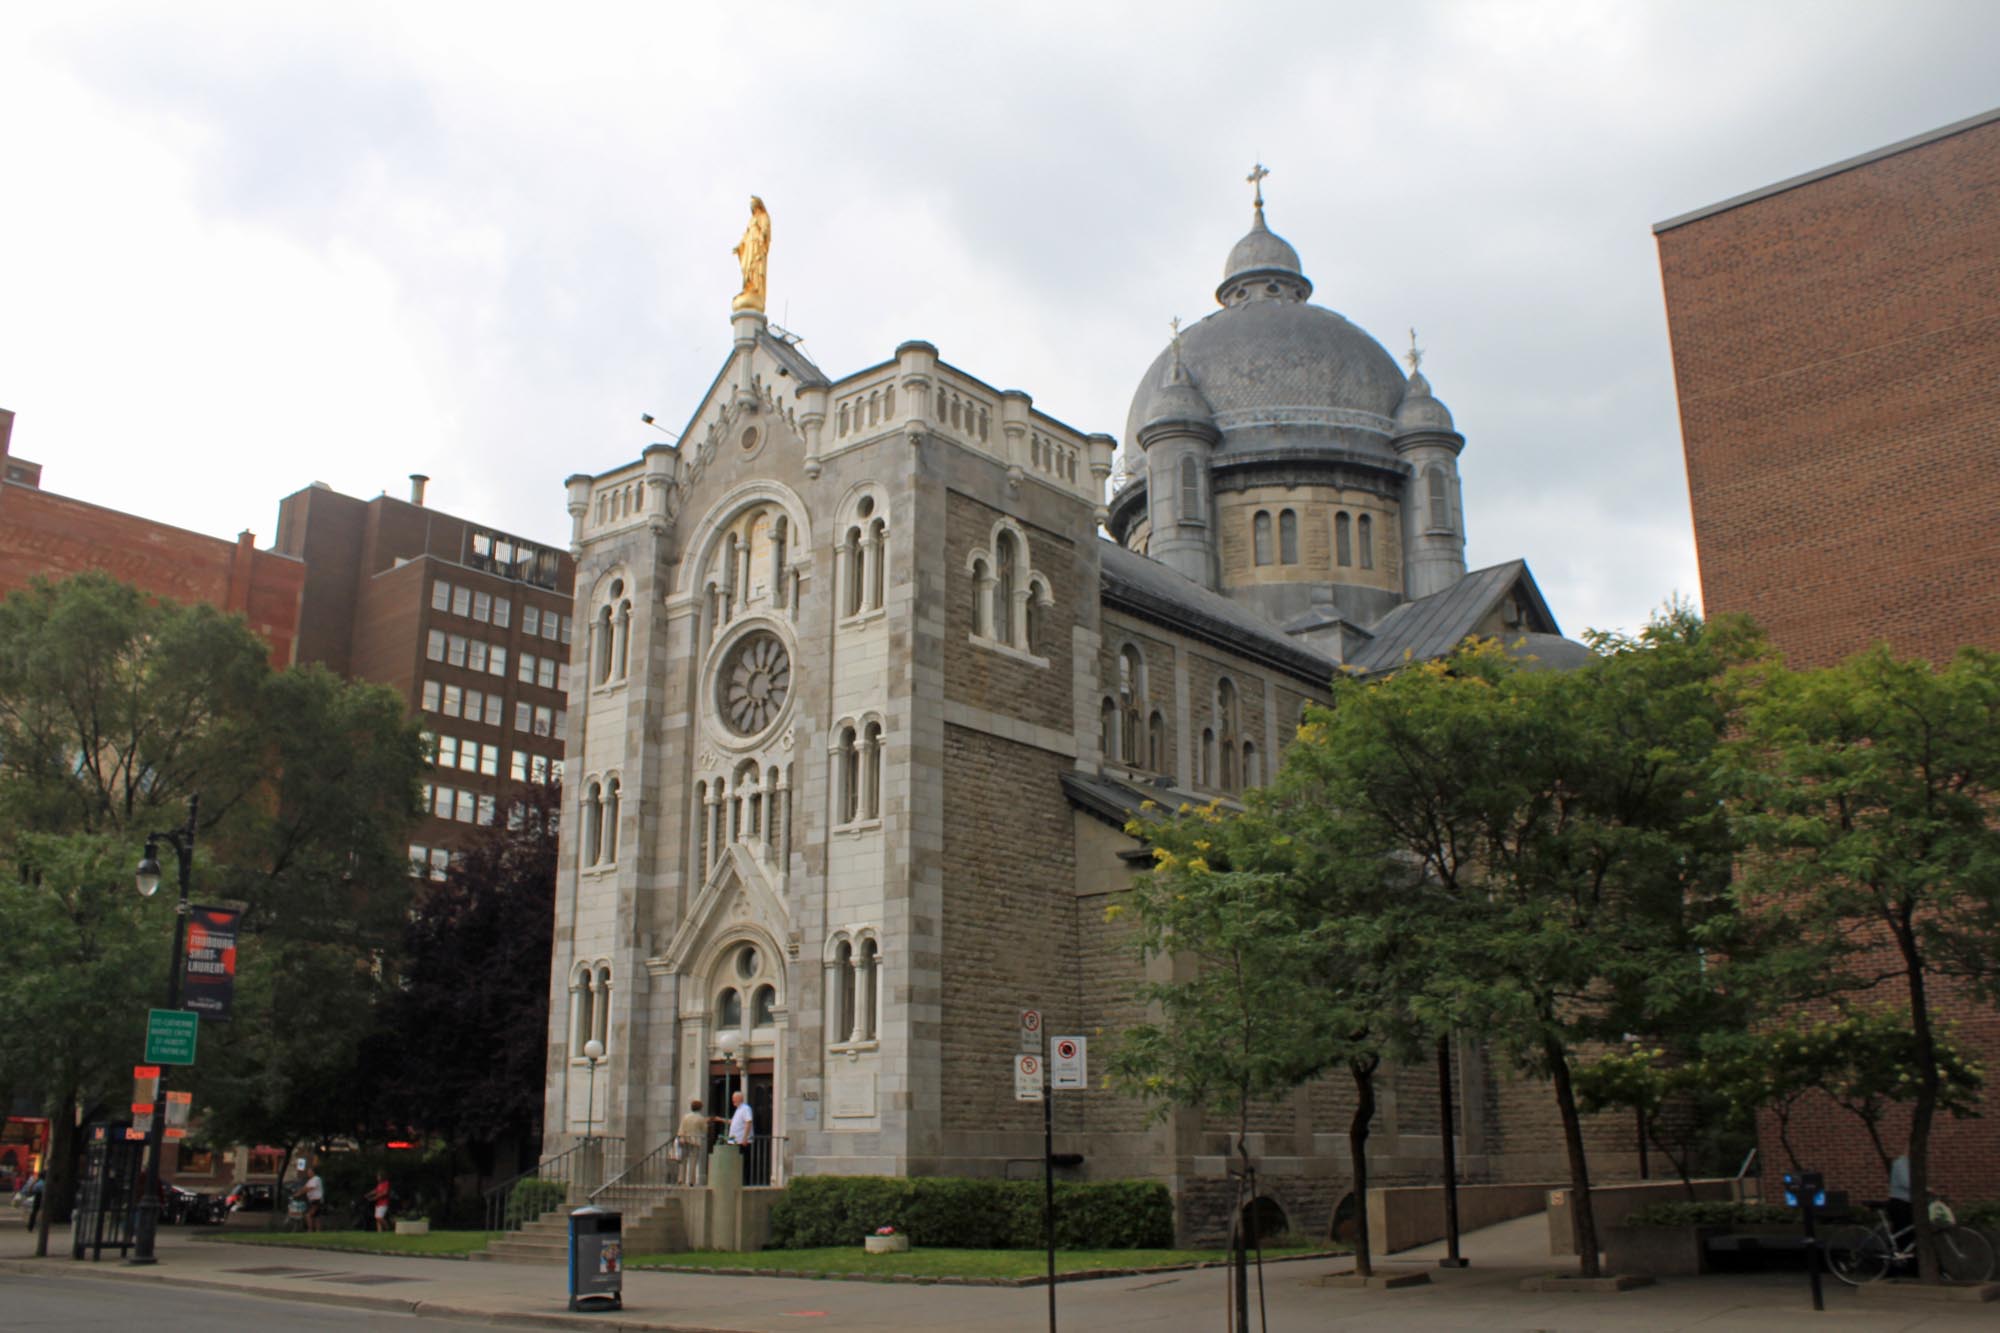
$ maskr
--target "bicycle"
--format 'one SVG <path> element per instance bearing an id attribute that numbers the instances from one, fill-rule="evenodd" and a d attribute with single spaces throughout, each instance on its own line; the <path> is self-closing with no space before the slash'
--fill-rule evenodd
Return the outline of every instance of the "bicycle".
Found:
<path id="1" fill-rule="evenodd" d="M 1887 1220 L 1886 1205 L 1870 1203 L 1878 1211 L 1878 1220 L 1871 1226 L 1851 1225 L 1836 1228 L 1826 1237 L 1825 1250 L 1829 1269 L 1841 1280 L 1856 1287 L 1880 1279 L 1889 1272 L 1891 1265 L 1916 1261 L 1915 1225 L 1893 1230 Z M 1948 1280 L 1978 1282 L 1990 1279 L 1995 1265 L 1992 1247 L 1980 1232 L 1958 1225 L 1950 1208 L 1940 1199 L 1930 1204 L 1930 1215 L 1941 1275 Z"/>

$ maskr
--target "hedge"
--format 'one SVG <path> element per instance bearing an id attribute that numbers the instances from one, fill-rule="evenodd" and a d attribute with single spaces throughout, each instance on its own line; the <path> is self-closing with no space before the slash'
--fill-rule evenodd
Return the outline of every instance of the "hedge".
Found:
<path id="1" fill-rule="evenodd" d="M 1776 1205 L 1729 1201 L 1669 1201 L 1646 1206 L 1631 1212 L 1626 1225 L 1645 1227 L 1720 1226 L 1796 1223 L 1799 1219 L 1796 1211 Z"/>
<path id="2" fill-rule="evenodd" d="M 981 1249 L 1034 1249 L 1043 1246 L 1043 1183 L 989 1178 L 830 1176 L 795 1178 L 773 1210 L 773 1246 L 781 1249 L 857 1245 L 881 1226 L 894 1225 L 918 1246 Z M 1170 1248 L 1174 1240 L 1174 1214 L 1171 1193 L 1159 1182 L 1120 1181 L 1096 1183 L 1058 1183 L 1055 1187 L 1057 1247 L 1069 1249 Z"/>

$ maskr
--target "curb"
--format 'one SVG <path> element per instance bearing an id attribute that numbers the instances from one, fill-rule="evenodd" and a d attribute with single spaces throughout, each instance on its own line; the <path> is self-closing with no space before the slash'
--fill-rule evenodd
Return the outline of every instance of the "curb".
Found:
<path id="1" fill-rule="evenodd" d="M 745 1278 L 779 1278 L 792 1280 L 912 1285 L 983 1287 L 1022 1289 L 1048 1286 L 1046 1274 L 1015 1278 L 906 1274 L 871 1274 L 863 1272 L 820 1272 L 764 1268 L 722 1267 L 670 1264 L 629 1263 L 626 1272 L 670 1273 Z M 1227 1268 L 1229 1260 L 1206 1260 L 1194 1262 L 1155 1266 L 1076 1270 L 1055 1275 L 1056 1284 Z M 1266 1264 L 1321 1260 L 1351 1257 L 1351 1251 L 1342 1250 L 1275 1256 L 1261 1261 Z"/>
<path id="2" fill-rule="evenodd" d="M 47 1267 L 49 1260 L 0 1260 L 0 1272 L 65 1279 L 101 1279 L 137 1284 L 155 1284 L 291 1302 L 514 1327 L 577 1328 L 580 1320 L 576 1314 L 496 1311 L 439 1302 L 316 1290 L 255 1287 L 209 1279 L 94 1268 L 79 1272 L 60 1267 Z M 744 1330 L 718 1326 L 630 1321 L 619 1317 L 589 1316 L 589 1327 L 621 1333 L 748 1333 Z"/>
<path id="3" fill-rule="evenodd" d="M 189 1239 L 189 1243 L 199 1245 L 223 1245 L 232 1244 L 265 1250 L 300 1251 L 318 1254 L 340 1254 L 398 1258 L 468 1261 L 478 1252 L 415 1252 L 403 1250 L 366 1248 L 260 1240 L 243 1237 L 206 1235 Z"/>

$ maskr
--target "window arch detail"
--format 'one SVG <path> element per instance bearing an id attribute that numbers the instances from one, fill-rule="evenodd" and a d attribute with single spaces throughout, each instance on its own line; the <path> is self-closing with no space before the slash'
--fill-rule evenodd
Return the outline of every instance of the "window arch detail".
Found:
<path id="1" fill-rule="evenodd" d="M 972 618 L 971 640 L 982 646 L 1018 656 L 1040 666 L 1046 666 L 1046 613 L 1053 605 L 1052 587 L 1046 575 L 1033 567 L 1031 545 L 1023 528 L 1009 517 L 994 523 L 988 545 L 970 551 L 964 566 L 969 577 Z"/>
<path id="2" fill-rule="evenodd" d="M 834 827 L 866 827 L 880 820 L 883 812 L 882 775 L 885 746 L 885 724 L 880 714 L 870 713 L 841 719 L 835 724 L 830 748 Z"/>
<path id="3" fill-rule="evenodd" d="M 835 1049 L 870 1047 L 879 1040 L 884 961 L 877 931 L 873 926 L 856 926 L 838 930 L 829 937 L 824 953 L 826 1037 L 828 1046 Z"/>
<path id="4" fill-rule="evenodd" d="M 579 962 L 571 969 L 569 983 L 569 1056 L 572 1062 L 584 1062 L 584 1044 L 597 1039 L 609 1051 L 612 974 L 611 964 L 606 958 Z"/>

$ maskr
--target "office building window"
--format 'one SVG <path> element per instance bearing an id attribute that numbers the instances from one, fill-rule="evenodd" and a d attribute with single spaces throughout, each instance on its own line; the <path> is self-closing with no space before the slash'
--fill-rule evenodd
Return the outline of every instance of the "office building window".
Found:
<path id="1" fill-rule="evenodd" d="M 523 653 L 518 660 L 518 678 L 521 683 L 533 684 L 535 680 L 537 659 L 533 654 Z"/>
<path id="2" fill-rule="evenodd" d="M 442 631 L 433 629 L 429 631 L 427 638 L 427 659 L 433 661 L 444 661 L 446 654 L 446 637 Z"/>
<path id="3" fill-rule="evenodd" d="M 540 632 L 541 612 L 539 608 L 532 605 L 524 605 L 523 614 L 523 631 L 526 636 L 538 636 Z"/>
<path id="4" fill-rule="evenodd" d="M 467 667 L 473 671 L 482 672 L 487 669 L 487 658 L 488 646 L 484 640 L 473 639 L 468 642 L 468 654 Z"/>
<path id="5" fill-rule="evenodd" d="M 456 635 L 447 635 L 447 641 L 448 645 L 447 660 L 449 664 L 455 667 L 461 667 L 465 666 L 468 643 L 464 636 Z"/>
<path id="6" fill-rule="evenodd" d="M 448 611 L 450 606 L 451 586 L 442 580 L 433 580 L 431 605 L 434 609 L 440 611 Z"/>
<path id="7" fill-rule="evenodd" d="M 544 658 L 539 659 L 537 666 L 537 684 L 544 688 L 556 688 L 556 662 L 551 658 Z"/>
<path id="8" fill-rule="evenodd" d="M 507 673 L 507 648 L 497 645 L 493 645 L 490 650 L 489 659 L 489 673 L 504 678 Z"/>
<path id="9" fill-rule="evenodd" d="M 441 699 L 441 688 L 439 682 L 426 679 L 422 685 L 422 701 L 421 706 L 423 710 L 433 712 L 438 711 Z"/>
<path id="10" fill-rule="evenodd" d="M 495 597 L 493 603 L 492 622 L 496 627 L 507 628 L 511 622 L 511 603 L 508 597 Z"/>
<path id="11" fill-rule="evenodd" d="M 458 758 L 458 743 L 455 738 L 448 736 L 437 736 L 435 740 L 435 765 L 440 768 L 449 768 L 456 767 Z"/>
<path id="12" fill-rule="evenodd" d="M 446 716 L 455 718 L 461 715 L 462 688 L 455 685 L 446 685 L 442 692 L 442 711 Z"/>
<path id="13" fill-rule="evenodd" d="M 531 705 L 524 701 L 517 701 L 515 710 L 514 727 L 517 731 L 525 733 L 531 729 Z"/>
<path id="14" fill-rule="evenodd" d="M 455 819 L 459 822 L 474 822 L 477 814 L 477 794 L 469 790 L 457 790 L 455 794 Z"/>
<path id="15" fill-rule="evenodd" d="M 484 723 L 489 726 L 500 727 L 503 723 L 503 699 L 497 693 L 490 693 L 485 696 L 484 705 Z"/>
<path id="16" fill-rule="evenodd" d="M 453 614 L 462 617 L 469 616 L 471 607 L 471 589 L 464 587 L 454 587 L 453 592 Z"/>
<path id="17" fill-rule="evenodd" d="M 486 623 L 491 622 L 492 600 L 490 594 L 483 592 L 474 592 L 472 617 L 479 622 Z"/>

